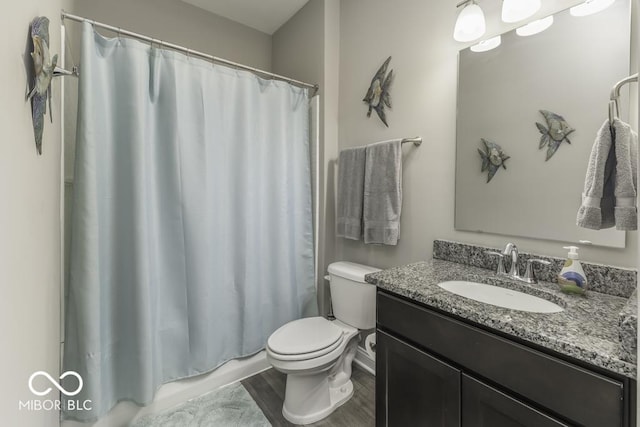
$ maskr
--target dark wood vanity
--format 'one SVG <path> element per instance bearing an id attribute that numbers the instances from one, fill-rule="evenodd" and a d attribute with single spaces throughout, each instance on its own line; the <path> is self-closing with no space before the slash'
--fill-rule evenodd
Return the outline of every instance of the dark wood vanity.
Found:
<path id="1" fill-rule="evenodd" d="M 636 381 L 626 377 L 529 343 L 502 333 L 380 289 L 377 295 L 376 426 L 512 427 L 519 426 L 536 427 L 557 426 L 636 427 Z"/>

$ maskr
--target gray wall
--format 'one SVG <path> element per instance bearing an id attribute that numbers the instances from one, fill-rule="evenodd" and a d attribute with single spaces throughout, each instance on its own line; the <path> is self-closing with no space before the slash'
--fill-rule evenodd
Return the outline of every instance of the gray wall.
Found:
<path id="1" fill-rule="evenodd" d="M 334 253 L 337 258 L 383 267 L 387 267 L 430 258 L 434 239 L 441 238 L 486 245 L 502 246 L 507 241 L 513 241 L 526 251 L 558 256 L 566 255 L 559 242 L 456 231 L 454 227 L 454 201 L 457 51 L 466 46 L 455 42 L 452 37 L 457 11 L 453 3 L 446 0 L 401 0 L 390 2 L 383 0 L 350 0 L 341 2 L 339 147 L 344 148 L 392 138 L 422 135 L 425 141 L 420 148 L 404 146 L 404 194 L 401 239 L 397 247 L 373 246 L 343 239 L 337 239 Z M 386 128 L 376 117 L 366 118 L 366 106 L 361 102 L 373 74 L 389 54 L 393 56 L 390 66 L 397 75 L 392 89 L 393 107 L 387 115 L 390 127 Z M 626 249 L 584 248 L 580 253 L 584 260 L 635 267 L 637 254 L 637 233 L 628 233 Z M 488 35 L 501 33 L 508 28 L 501 28 L 499 22 L 499 2 L 486 2 L 482 4 L 488 19 Z M 564 1 L 560 2 L 544 2 L 545 14 L 551 7 L 557 10 L 579 2 Z"/>
<path id="2" fill-rule="evenodd" d="M 52 54 L 60 51 L 60 0 L 22 0 L 13 2 L 4 2 L 0 22 L 2 30 L 0 85 L 0 127 L 4 136 L 0 139 L 0 194 L 3 198 L 0 213 L 0 329 L 2 348 L 0 354 L 0 374 L 3 386 L 0 390 L 0 410 L 2 425 L 32 427 L 57 425 L 59 412 L 19 410 L 19 400 L 25 401 L 40 398 L 31 394 L 27 386 L 30 374 L 43 370 L 56 377 L 59 367 L 60 235 L 60 98 L 59 81 L 53 81 L 53 124 L 46 116 L 43 140 L 43 155 L 38 157 L 35 149 L 30 103 L 25 101 L 27 81 L 25 63 L 32 65 L 26 49 L 29 24 L 34 17 L 44 15 L 50 18 L 50 41 Z M 56 393 L 52 393 L 48 398 L 55 399 Z"/>
<path id="3" fill-rule="evenodd" d="M 333 187 L 333 160 L 337 155 L 339 44 L 339 0 L 311 0 L 273 35 L 272 58 L 273 72 L 311 83 L 319 83 L 320 105 L 320 198 L 319 202 L 320 220 L 318 279 L 319 308 L 321 313 L 326 312 L 328 305 L 328 293 L 326 289 L 327 284 L 324 280 L 327 265 L 334 260 L 332 250 L 335 244 L 333 225 L 335 221 Z"/>

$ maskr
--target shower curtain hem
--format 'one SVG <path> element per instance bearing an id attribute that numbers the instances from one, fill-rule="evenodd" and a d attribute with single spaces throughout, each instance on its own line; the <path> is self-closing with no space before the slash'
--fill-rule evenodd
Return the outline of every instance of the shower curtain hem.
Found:
<path id="1" fill-rule="evenodd" d="M 154 398 L 160 388 L 165 385 L 173 382 L 188 379 L 202 375 L 206 375 L 211 373 L 225 364 L 231 361 L 254 356 L 264 350 L 266 347 L 262 347 L 255 351 L 242 355 L 235 356 L 225 360 L 213 367 L 200 372 L 168 379 L 157 386 L 154 391 Z M 98 421 L 116 407 L 120 402 L 131 402 L 141 408 L 152 404 L 154 399 L 145 403 L 141 403 L 132 398 L 125 397 L 118 400 L 104 413 L 99 416 L 84 419 L 79 417 L 69 416 L 65 416 L 67 412 L 61 411 L 60 414 L 60 421 L 72 421 L 84 423 L 93 423 Z M 196 398 L 194 397 L 188 400 Z"/>

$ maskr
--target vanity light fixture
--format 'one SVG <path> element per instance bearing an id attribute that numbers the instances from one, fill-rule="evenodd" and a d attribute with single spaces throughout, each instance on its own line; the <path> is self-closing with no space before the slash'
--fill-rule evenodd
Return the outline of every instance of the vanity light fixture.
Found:
<path id="1" fill-rule="evenodd" d="M 482 10 L 474 0 L 465 0 L 457 4 L 457 7 L 464 6 L 457 18 L 454 30 L 454 40 L 461 42 L 468 42 L 479 39 L 486 32 L 486 24 L 484 14 Z"/>
<path id="2" fill-rule="evenodd" d="M 516 33 L 520 36 L 529 36 L 540 33 L 550 27 L 553 23 L 553 15 L 552 15 L 545 18 L 533 21 L 532 22 L 521 27 L 516 29 Z"/>
<path id="3" fill-rule="evenodd" d="M 521 21 L 534 15 L 541 7 L 541 0 L 504 0 L 503 3 L 501 16 L 504 23 L 513 23 Z"/>
<path id="4" fill-rule="evenodd" d="M 570 14 L 573 16 L 580 17 L 589 15 L 597 13 L 607 8 L 613 4 L 616 0 L 586 0 L 585 2 L 577 6 L 570 8 Z"/>
<path id="5" fill-rule="evenodd" d="M 482 41 L 477 44 L 470 47 L 470 50 L 474 52 L 485 52 L 493 49 L 501 45 L 501 37 L 499 34 L 498 36 Z"/>

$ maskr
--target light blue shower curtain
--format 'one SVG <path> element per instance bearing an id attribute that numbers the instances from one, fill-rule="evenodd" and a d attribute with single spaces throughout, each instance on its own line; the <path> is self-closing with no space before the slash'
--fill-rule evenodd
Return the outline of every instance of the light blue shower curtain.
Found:
<path id="1" fill-rule="evenodd" d="M 104 39 L 85 22 L 83 30 L 70 268 L 67 301 L 64 371 L 75 370 L 85 379 L 81 394 L 66 399 L 78 401 L 91 400 L 92 411 L 64 411 L 64 418 L 90 420 L 102 416 L 121 399 L 148 404 L 161 383 L 206 372 L 233 358 L 250 355 L 263 348 L 270 333 L 315 304 L 312 213 L 309 141 L 309 107 L 306 90 L 278 81 L 263 80 L 250 73 L 224 67 L 126 39 Z"/>

